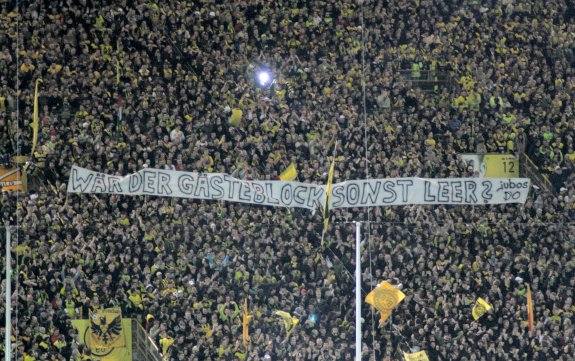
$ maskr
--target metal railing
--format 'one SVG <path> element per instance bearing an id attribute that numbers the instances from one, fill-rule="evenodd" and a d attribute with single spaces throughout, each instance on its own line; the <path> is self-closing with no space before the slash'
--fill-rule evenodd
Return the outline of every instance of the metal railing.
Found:
<path id="1" fill-rule="evenodd" d="M 411 83 L 412 86 L 416 86 L 420 88 L 425 91 L 433 91 L 437 87 L 447 87 L 449 90 L 452 86 L 452 79 L 450 74 L 445 71 L 423 70 L 418 71 L 419 76 L 413 76 L 413 70 L 409 69 L 400 69 L 398 71 L 403 81 Z"/>
<path id="2" fill-rule="evenodd" d="M 530 178 L 534 184 L 545 191 L 556 195 L 556 191 L 553 185 L 547 176 L 543 174 L 537 166 L 526 153 L 527 138 L 525 134 L 521 134 L 517 139 L 517 153 L 519 158 L 519 162 L 520 176 Z"/>
<path id="3" fill-rule="evenodd" d="M 520 152 L 519 156 L 521 176 L 526 177 L 532 179 L 533 183 L 545 191 L 552 194 L 556 194 L 555 188 L 547 176 L 541 173 L 539 169 L 535 163 L 531 160 L 527 154 Z"/>
<path id="4" fill-rule="evenodd" d="M 162 357 L 158 348 L 154 343 L 148 336 L 146 332 L 136 319 L 131 319 L 132 329 L 132 361 L 162 361 Z"/>

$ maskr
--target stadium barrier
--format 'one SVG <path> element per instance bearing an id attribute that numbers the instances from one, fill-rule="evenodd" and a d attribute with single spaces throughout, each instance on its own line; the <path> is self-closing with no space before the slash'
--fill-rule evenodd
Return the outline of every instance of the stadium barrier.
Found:
<path id="1" fill-rule="evenodd" d="M 159 349 L 149 337 L 141 325 L 134 319 L 131 320 L 132 326 L 132 356 L 133 360 L 144 361 L 161 361 L 162 359 Z"/>

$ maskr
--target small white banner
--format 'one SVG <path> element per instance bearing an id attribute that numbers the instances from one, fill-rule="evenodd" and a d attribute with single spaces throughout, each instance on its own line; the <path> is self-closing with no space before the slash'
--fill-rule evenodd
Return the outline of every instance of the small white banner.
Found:
<path id="1" fill-rule="evenodd" d="M 330 203 L 331 208 L 365 207 L 374 206 L 425 204 L 479 205 L 486 204 L 522 203 L 526 201 L 530 187 L 530 178 L 493 178 L 489 179 L 469 178 L 450 178 L 436 179 L 414 178 L 390 178 L 388 179 L 356 180 L 339 183 L 333 185 Z"/>

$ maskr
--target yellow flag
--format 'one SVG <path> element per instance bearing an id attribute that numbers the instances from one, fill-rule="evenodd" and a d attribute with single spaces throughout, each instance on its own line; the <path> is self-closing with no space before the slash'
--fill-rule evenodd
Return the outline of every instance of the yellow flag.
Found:
<path id="1" fill-rule="evenodd" d="M 299 322 L 299 319 L 291 316 L 290 314 L 284 311 L 275 311 L 275 315 L 279 316 L 283 319 L 285 328 L 286 330 L 286 339 L 289 338 L 289 337 Z"/>
<path id="2" fill-rule="evenodd" d="M 174 342 L 175 341 L 173 338 L 169 337 L 165 337 L 160 339 L 160 344 L 162 348 L 162 353 L 164 356 L 164 358 L 162 359 L 166 360 L 169 358 L 169 354 L 167 352 L 170 347 Z"/>
<path id="3" fill-rule="evenodd" d="M 117 347 L 125 347 L 125 340 L 124 331 L 122 325 L 122 317 L 120 307 L 101 309 L 90 313 L 89 345 L 92 349 L 96 349 L 101 353 L 107 349 L 111 349 Z"/>
<path id="4" fill-rule="evenodd" d="M 386 281 L 383 281 L 372 291 L 367 295 L 365 301 L 376 308 L 381 314 L 381 322 L 384 323 L 391 314 L 392 310 L 405 298 L 405 294 Z"/>
<path id="5" fill-rule="evenodd" d="M 285 181 L 292 181 L 296 179 L 298 175 L 298 173 L 295 166 L 293 162 L 279 175 L 280 180 Z"/>
<path id="6" fill-rule="evenodd" d="M 478 298 L 472 310 L 472 313 L 474 320 L 478 320 L 481 317 L 488 311 L 492 308 L 492 306 L 484 300 L 482 298 Z"/>
<path id="7" fill-rule="evenodd" d="M 337 141 L 334 148 L 333 160 L 330 167 L 326 189 L 326 194 L 325 201 L 323 209 L 324 212 L 323 217 L 324 225 L 322 233 L 321 241 L 321 245 L 323 246 L 324 236 L 327 231 L 329 223 L 329 212 L 328 208 L 331 195 L 331 190 L 333 182 L 333 178 L 335 166 L 335 162 L 337 146 Z"/>
<path id="8" fill-rule="evenodd" d="M 31 154 L 33 157 L 36 148 L 39 130 L 39 100 L 38 91 L 39 83 L 42 82 L 42 79 L 36 79 L 35 86 L 34 104 L 33 113 L 33 122 L 32 124 L 33 132 L 32 149 Z"/>
<path id="9" fill-rule="evenodd" d="M 79 344 L 90 346 L 91 351 L 93 360 L 110 361 L 119 361 L 132 360 L 132 340 L 131 319 L 122 319 L 123 330 L 125 335 L 125 347 L 119 347 L 109 348 L 105 347 L 100 349 L 92 347 L 90 345 L 90 340 L 89 336 L 91 324 L 91 320 L 78 320 L 74 319 L 72 322 L 73 327 L 77 329 L 79 335 L 78 340 Z"/>
<path id="10" fill-rule="evenodd" d="M 19 245 L 17 246 L 12 248 L 12 252 L 16 253 L 19 256 L 21 256 L 31 251 L 31 249 L 29 246 L 25 245 Z"/>
<path id="11" fill-rule="evenodd" d="M 230 117 L 228 122 L 230 126 L 238 127 L 240 124 L 243 112 L 239 109 L 238 108 L 234 108 L 233 110 L 232 108 L 232 113 Z"/>
<path id="12" fill-rule="evenodd" d="M 120 81 L 120 75 L 121 77 L 120 68 L 120 64 L 119 60 L 116 60 L 116 85 L 119 85 Z"/>
<path id="13" fill-rule="evenodd" d="M 208 324 L 202 324 L 200 327 L 205 334 L 205 337 L 208 338 L 212 337 L 213 333 L 211 326 Z"/>
<path id="14" fill-rule="evenodd" d="M 530 287 L 530 285 L 527 285 L 527 303 L 528 323 L 528 328 L 530 333 L 532 333 L 534 324 L 534 323 L 533 302 Z"/>
<path id="15" fill-rule="evenodd" d="M 249 322 L 251 321 L 252 317 L 252 316 L 248 314 L 248 310 L 247 299 L 245 299 L 244 303 L 243 312 L 243 316 L 242 325 L 243 329 L 242 336 L 244 346 L 247 347 L 249 342 Z"/>
<path id="16" fill-rule="evenodd" d="M 425 351 L 419 351 L 421 352 L 411 353 L 405 353 L 404 351 L 403 355 L 405 359 L 405 361 L 429 361 L 429 359 Z"/>
<path id="17" fill-rule="evenodd" d="M 335 166 L 335 155 L 332 161 L 329 172 L 327 185 L 326 188 L 326 201 L 324 207 L 324 221 L 325 223 L 328 219 L 328 212 L 329 202 L 331 195 L 331 191 Z"/>

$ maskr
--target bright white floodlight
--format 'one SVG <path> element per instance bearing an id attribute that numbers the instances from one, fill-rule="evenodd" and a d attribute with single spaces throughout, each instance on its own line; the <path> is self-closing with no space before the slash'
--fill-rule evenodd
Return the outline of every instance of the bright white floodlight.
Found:
<path id="1" fill-rule="evenodd" d="M 257 75 L 258 83 L 262 86 L 268 86 L 271 80 L 271 76 L 270 72 L 263 70 L 262 70 L 257 73 Z"/>

